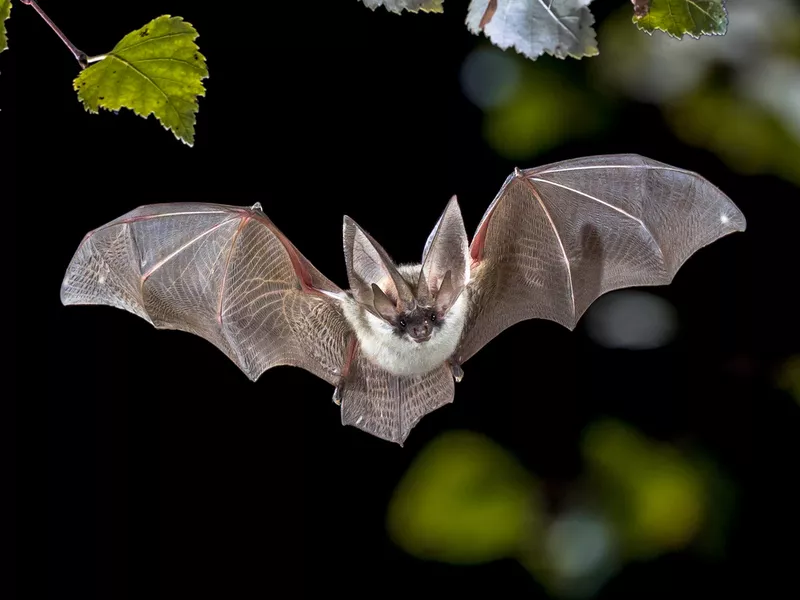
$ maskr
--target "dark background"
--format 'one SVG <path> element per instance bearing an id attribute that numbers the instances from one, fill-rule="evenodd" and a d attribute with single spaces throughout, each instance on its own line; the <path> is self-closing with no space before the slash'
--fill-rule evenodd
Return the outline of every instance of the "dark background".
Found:
<path id="1" fill-rule="evenodd" d="M 127 3 L 88 0 L 76 3 L 43 1 L 43 7 L 76 45 L 92 55 L 106 51 L 127 33 L 161 14 L 181 15 L 198 29 L 210 72 L 198 116 L 195 148 L 184 146 L 150 117 L 85 113 L 70 85 L 79 67 L 32 9 L 17 3 L 8 24 L 11 50 L 0 56 L 0 119 L 18 142 L 9 164 L 16 183 L 15 250 L 26 252 L 16 300 L 35 314 L 20 336 L 18 377 L 35 412 L 35 435 L 19 437 L 23 455 L 44 459 L 35 473 L 20 462 L 20 479 L 44 485 L 37 520 L 45 527 L 47 560 L 38 571 L 52 598 L 250 597 L 315 594 L 397 598 L 423 593 L 470 597 L 545 597 L 542 587 L 514 560 L 462 568 L 414 559 L 392 544 L 385 532 L 386 506 L 395 486 L 417 451 L 444 429 L 467 428 L 490 434 L 552 486 L 551 501 L 558 504 L 560 484 L 581 472 L 578 440 L 584 424 L 601 413 L 628 419 L 655 439 L 695 439 L 725 466 L 741 491 L 741 509 L 730 531 L 727 560 L 712 566 L 682 553 L 627 567 L 604 587 L 601 598 L 728 592 L 754 586 L 761 591 L 793 584 L 797 558 L 796 496 L 799 408 L 770 382 L 776 362 L 797 349 L 798 189 L 776 178 L 736 175 L 710 153 L 680 145 L 650 106 L 630 104 L 628 124 L 591 143 L 562 145 L 522 167 L 590 154 L 634 152 L 702 173 L 731 196 L 748 218 L 748 232 L 723 239 L 690 259 L 671 286 L 654 290 L 677 306 L 683 327 L 676 343 L 646 355 L 606 350 L 589 342 L 581 325 L 573 334 L 550 322 L 527 322 L 507 331 L 468 363 L 454 403 L 423 418 L 402 448 L 342 425 L 328 385 L 299 369 L 275 368 L 253 384 L 210 343 L 184 333 L 159 331 L 128 313 L 103 307 L 61 307 L 58 286 L 82 235 L 143 203 L 204 200 L 245 206 L 260 200 L 266 213 L 317 267 L 340 285 L 347 283 L 341 249 L 341 217 L 348 213 L 401 261 L 415 260 L 449 196 L 456 192 L 470 233 L 514 164 L 495 155 L 482 140 L 480 111 L 462 95 L 458 75 L 465 54 L 480 41 L 463 27 L 466 3 L 447 2 L 445 15 L 392 15 L 355 2 L 198 3 L 167 0 Z M 619 3 L 598 1 L 591 8 L 599 20 Z"/>

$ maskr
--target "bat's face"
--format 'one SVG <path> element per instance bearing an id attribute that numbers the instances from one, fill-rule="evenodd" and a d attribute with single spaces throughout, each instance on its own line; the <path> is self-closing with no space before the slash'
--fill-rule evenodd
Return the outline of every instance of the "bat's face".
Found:
<path id="1" fill-rule="evenodd" d="M 417 306 L 413 310 L 407 311 L 400 311 L 393 320 L 392 324 L 397 335 L 405 337 L 416 343 L 424 343 L 430 340 L 442 326 L 445 318 L 443 314 L 432 307 Z"/>
<path id="2" fill-rule="evenodd" d="M 415 282 L 419 282 L 421 265 L 402 265 L 398 269 L 399 280 L 406 284 L 407 300 L 402 300 L 395 296 L 396 289 L 391 278 L 385 278 L 373 286 L 373 310 L 390 328 L 393 335 L 410 343 L 423 345 L 433 339 L 444 324 L 447 314 L 447 307 L 436 302 L 427 288 L 421 294 L 419 287 L 414 291 Z"/>

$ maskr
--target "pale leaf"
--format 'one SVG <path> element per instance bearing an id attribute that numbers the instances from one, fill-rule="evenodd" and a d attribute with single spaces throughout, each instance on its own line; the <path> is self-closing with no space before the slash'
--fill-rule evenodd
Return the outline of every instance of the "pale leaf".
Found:
<path id="1" fill-rule="evenodd" d="M 535 59 L 545 53 L 561 58 L 569 56 L 576 58 L 595 56 L 598 52 L 595 32 L 592 27 L 595 19 L 587 7 L 593 0 L 471 0 L 466 21 L 468 29 L 476 35 L 482 31 L 495 45 L 503 49 L 513 48 L 530 59 Z"/>

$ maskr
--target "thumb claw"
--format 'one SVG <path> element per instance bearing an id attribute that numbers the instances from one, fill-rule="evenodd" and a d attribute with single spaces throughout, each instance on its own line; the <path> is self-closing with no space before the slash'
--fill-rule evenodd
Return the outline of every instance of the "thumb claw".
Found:
<path id="1" fill-rule="evenodd" d="M 337 406 L 341 406 L 341 399 L 342 394 L 341 393 L 340 386 L 337 386 L 334 391 L 332 398 L 332 400 Z"/>
<path id="2" fill-rule="evenodd" d="M 450 364 L 451 371 L 455 381 L 460 382 L 464 376 L 464 372 L 462 368 L 454 362 Z"/>

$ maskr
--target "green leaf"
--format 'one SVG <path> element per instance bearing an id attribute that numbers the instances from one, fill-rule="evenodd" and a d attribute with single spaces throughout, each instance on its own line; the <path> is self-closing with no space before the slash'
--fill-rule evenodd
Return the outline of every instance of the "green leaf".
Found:
<path id="1" fill-rule="evenodd" d="M 670 444 L 660 443 L 645 436 L 630 425 L 614 420 L 601 420 L 594 423 L 585 431 L 582 450 L 585 460 L 596 481 L 604 483 L 606 495 L 613 512 L 617 513 L 623 541 L 629 554 L 642 558 L 684 548 L 696 537 L 710 510 L 707 482 L 701 469 L 686 455 Z"/>
<path id="2" fill-rule="evenodd" d="M 639 29 L 651 33 L 655 30 L 661 30 L 676 38 L 681 39 L 685 33 L 696 39 L 703 35 L 723 35 L 727 32 L 728 16 L 723 0 L 652 0 L 649 11 L 646 15 L 640 17 L 634 15 L 633 21 Z"/>
<path id="3" fill-rule="evenodd" d="M 497 46 L 505 50 L 512 47 L 533 61 L 544 53 L 563 59 L 569 56 L 576 58 L 595 56 L 599 53 L 593 27 L 594 17 L 587 7 L 592 0 L 471 0 L 466 21 L 469 30 L 477 36 L 481 31 Z"/>
<path id="4" fill-rule="evenodd" d="M 531 536 L 535 539 L 542 521 L 535 483 L 521 464 L 507 451 L 482 435 L 466 431 L 452 431 L 441 435 L 421 451 L 396 489 L 388 510 L 387 527 L 393 541 L 407 552 L 419 558 L 461 564 L 471 564 L 515 556 L 524 542 Z"/>
<path id="5" fill-rule="evenodd" d="M 800 161 L 800 140 L 776 114 L 750 99 L 744 99 L 728 90 L 705 86 L 673 103 L 664 112 L 670 126 L 679 138 L 687 144 L 705 148 L 714 153 L 734 170 L 746 174 L 772 173 L 800 186 L 800 171 L 796 168 Z"/>
<path id="6" fill-rule="evenodd" d="M 369 8 L 373 10 L 380 6 L 384 7 L 390 12 L 401 14 L 403 10 L 415 13 L 419 11 L 425 12 L 442 13 L 444 0 L 363 0 L 364 4 Z"/>
<path id="7" fill-rule="evenodd" d="M 153 20 L 142 28 L 127 35 L 101 60 L 83 71 L 72 83 L 87 111 L 97 113 L 99 108 L 116 111 L 125 106 L 144 118 L 152 114 L 179 139 L 191 147 L 194 142 L 194 128 L 198 106 L 197 97 L 206 95 L 201 79 L 209 77 L 205 59 L 194 42 L 199 33 L 181 18 L 164 15 Z"/>
<path id="8" fill-rule="evenodd" d="M 561 70 L 545 66 L 544 62 L 532 63 L 519 58 L 523 68 L 517 85 L 504 103 L 486 110 L 483 125 L 484 138 L 495 152 L 511 161 L 527 161 L 570 140 L 586 139 L 599 134 L 609 123 L 607 102 L 602 98 L 589 95 Z M 542 90 L 558 90 L 558 94 L 542 93 Z"/>
<path id="9" fill-rule="evenodd" d="M 11 7 L 11 0 L 0 0 L 0 53 L 8 48 L 7 42 L 7 38 L 4 21 L 9 18 Z"/>

